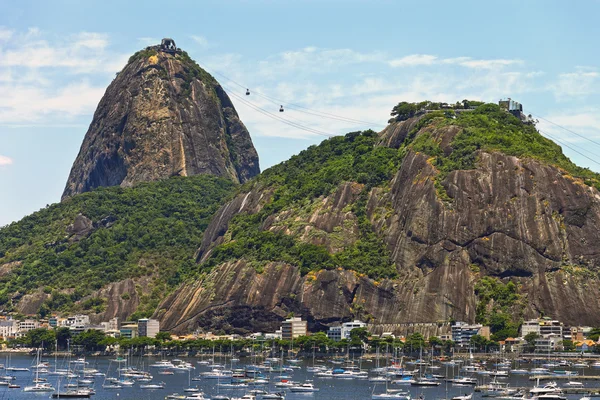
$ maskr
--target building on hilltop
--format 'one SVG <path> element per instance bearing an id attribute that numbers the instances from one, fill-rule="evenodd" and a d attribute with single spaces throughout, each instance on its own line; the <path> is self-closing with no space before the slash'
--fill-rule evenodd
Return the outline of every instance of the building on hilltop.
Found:
<path id="1" fill-rule="evenodd" d="M 343 323 L 342 325 L 330 327 L 326 335 L 331 339 L 335 341 L 339 341 L 343 339 L 350 339 L 350 334 L 353 329 L 366 327 L 367 324 L 363 322 L 358 320 L 353 320 L 355 321 Z"/>
<path id="2" fill-rule="evenodd" d="M 452 339 L 458 347 L 468 347 L 470 343 L 471 338 L 476 335 L 482 336 L 489 340 L 490 338 L 490 330 L 489 326 L 484 326 L 480 324 L 475 324 L 471 325 L 464 322 L 457 322 L 451 327 L 452 335 Z"/>
<path id="3" fill-rule="evenodd" d="M 160 329 L 160 325 L 158 320 L 152 319 L 138 319 L 138 337 L 148 337 L 155 338 L 158 333 Z"/>
<path id="4" fill-rule="evenodd" d="M 286 340 L 290 340 L 298 337 L 307 335 L 307 322 L 302 320 L 300 317 L 294 317 L 286 320 L 282 322 L 281 329 L 282 335 L 282 339 Z"/>
<path id="5" fill-rule="evenodd" d="M 533 119 L 532 114 L 525 115 L 523 111 L 523 105 L 520 103 L 509 98 L 505 100 L 499 100 L 498 104 L 502 110 L 503 109 L 518 118 L 523 122 L 527 124 L 533 124 L 538 122 Z"/>

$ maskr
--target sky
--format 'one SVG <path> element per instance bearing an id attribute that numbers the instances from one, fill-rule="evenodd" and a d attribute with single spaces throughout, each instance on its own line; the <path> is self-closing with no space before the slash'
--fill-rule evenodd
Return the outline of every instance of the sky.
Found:
<path id="1" fill-rule="evenodd" d="M 384 128 L 393 106 L 399 102 L 428 100 L 454 102 L 465 98 L 493 102 L 509 96 L 523 104 L 525 113 L 540 117 L 538 127 L 543 134 L 559 141 L 565 153 L 577 164 L 600 172 L 600 54 L 597 50 L 597 39 L 600 35 L 600 0 L 571 2 L 547 0 L 463 1 L 359 1 L 355 0 L 231 1 L 134 1 L 90 0 L 18 1 L 0 0 L 0 227 L 60 200 L 66 180 L 96 107 L 105 90 L 132 53 L 169 36 L 196 61 L 216 77 L 230 95 L 257 148 L 263 170 L 330 136 L 369 128 L 378 131 Z M 260 112 L 257 107 L 285 119 L 286 123 Z M 251 88 L 251 96 L 244 96 L 245 88 Z M 278 113 L 280 103 L 287 111 Z"/>

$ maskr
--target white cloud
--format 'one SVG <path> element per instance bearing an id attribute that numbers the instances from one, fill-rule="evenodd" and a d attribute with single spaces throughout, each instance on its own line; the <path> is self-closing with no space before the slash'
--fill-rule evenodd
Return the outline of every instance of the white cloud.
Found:
<path id="1" fill-rule="evenodd" d="M 209 42 L 204 36 L 196 35 L 191 35 L 192 40 L 198 45 L 202 48 L 208 48 L 209 46 Z"/>
<path id="2" fill-rule="evenodd" d="M 62 37 L 49 35 L 36 28 L 31 28 L 25 32 L 19 33 L 0 28 L 0 107 L 0 122 L 1 126 L 48 125 L 71 123 L 75 116 L 91 114 L 104 92 L 108 74 L 119 71 L 126 63 L 128 55 L 116 53 L 109 50 L 109 38 L 107 34 L 94 32 L 82 32 Z"/>
<path id="3" fill-rule="evenodd" d="M 9 40 L 13 35 L 14 31 L 1 27 L 0 28 L 0 42 Z"/>
<path id="4" fill-rule="evenodd" d="M 393 59 L 388 62 L 391 67 L 407 67 L 423 65 L 438 65 L 442 64 L 451 65 L 457 65 L 468 68 L 477 69 L 491 69 L 500 68 L 512 65 L 523 64 L 522 60 L 514 59 L 474 59 L 470 57 L 439 58 L 435 55 L 421 54 L 414 54 L 412 55 L 408 55 L 398 59 Z"/>
<path id="5" fill-rule="evenodd" d="M 490 69 L 503 67 L 511 65 L 522 64 L 522 60 L 497 59 L 491 59 L 487 60 L 483 59 L 478 60 L 476 59 L 470 59 L 466 60 L 460 60 L 457 64 L 468 68 L 481 69 Z"/>
<path id="6" fill-rule="evenodd" d="M 152 37 L 139 37 L 141 38 L 137 38 L 137 40 L 142 46 L 146 46 L 157 45 L 161 43 L 161 39 L 156 38 Z"/>
<path id="7" fill-rule="evenodd" d="M 0 41 L 0 67 L 45 68 L 67 68 L 73 72 L 80 73 L 103 72 L 114 72 L 125 64 L 127 57 L 121 54 L 113 54 L 106 51 L 108 44 L 108 35 L 99 33 L 83 32 L 64 38 L 56 38 L 54 42 L 41 38 L 42 34 L 39 30 L 32 28 L 25 35 L 17 36 L 12 42 Z"/>
<path id="8" fill-rule="evenodd" d="M 42 121 L 67 120 L 78 115 L 89 114 L 93 112 L 104 92 L 104 88 L 92 86 L 88 82 L 84 81 L 58 89 L 39 87 L 35 85 L 0 85 L 0 91 L 7 94 L 0 98 L 0 119 L 2 125 L 10 125 Z"/>
<path id="9" fill-rule="evenodd" d="M 390 66 L 395 67 L 402 67 L 424 65 L 431 65 L 438 61 L 438 57 L 437 56 L 422 54 L 413 54 L 415 55 L 410 55 L 397 59 L 393 59 L 388 62 Z"/>
<path id="10" fill-rule="evenodd" d="M 13 160 L 9 157 L 1 155 L 0 156 L 0 167 L 3 166 L 11 165 L 13 164 Z"/>
<path id="11" fill-rule="evenodd" d="M 570 97 L 585 96 L 597 92 L 598 88 L 598 79 L 600 75 L 597 70 L 589 67 L 576 67 L 575 71 L 573 72 L 559 74 L 556 82 L 550 85 L 549 89 L 554 92 L 555 96 L 559 101 L 565 97 Z"/>
<path id="12" fill-rule="evenodd" d="M 279 76 L 288 73 L 292 69 L 306 73 L 325 73 L 332 72 L 333 68 L 357 64 L 374 63 L 378 63 L 387 62 L 385 55 L 379 52 L 364 53 L 355 51 L 351 49 L 324 49 L 313 47 L 306 47 L 300 50 L 296 50 L 286 51 L 267 58 L 259 63 L 259 71 L 263 76 L 268 77 Z"/>

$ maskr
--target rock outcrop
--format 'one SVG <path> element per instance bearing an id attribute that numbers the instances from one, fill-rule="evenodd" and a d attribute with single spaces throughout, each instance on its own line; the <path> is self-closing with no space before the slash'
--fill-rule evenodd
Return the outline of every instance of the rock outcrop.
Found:
<path id="1" fill-rule="evenodd" d="M 158 180 L 177 175 L 186 176 L 201 174 L 211 174 L 229 178 L 236 182 L 244 182 L 259 173 L 258 156 L 247 131 L 228 96 L 216 80 L 202 69 L 181 50 L 166 52 L 155 46 L 136 53 L 109 86 L 99 104 L 69 176 L 62 199 L 103 186 L 131 186 L 137 182 Z"/>
<path id="2" fill-rule="evenodd" d="M 437 171 L 426 154 L 408 150 L 390 184 L 369 190 L 366 210 L 373 229 L 385 243 L 398 270 L 398 279 L 377 281 L 349 270 L 324 270 L 302 276 L 296 266 L 272 262 L 260 269 L 243 260 L 226 263 L 214 268 L 202 281 L 182 286 L 162 304 L 156 314 L 166 329 L 185 331 L 200 326 L 242 331 L 246 329 L 262 330 L 275 328 L 288 313 L 304 316 L 314 329 L 358 317 L 369 321 L 376 326 L 397 326 L 400 333 L 408 330 L 404 324 L 456 320 L 475 321 L 478 299 L 473 287 L 483 276 L 490 276 L 517 283 L 522 300 L 516 312 L 523 317 L 552 316 L 567 324 L 600 325 L 600 308 L 600 282 L 596 272 L 600 264 L 600 246 L 593 240 L 600 230 L 600 193 L 557 167 L 532 159 L 522 159 L 496 152 L 478 152 L 476 168 L 451 172 L 436 185 Z M 263 219 L 260 229 L 282 232 L 302 241 L 324 245 L 331 253 L 337 250 L 327 236 L 327 232 L 344 232 L 341 246 L 352 239 L 354 217 L 349 209 L 362 185 L 347 181 L 326 198 L 312 199 L 306 214 L 297 205 Z M 271 200 L 273 188 L 256 186 L 251 192 L 243 193 L 221 208 L 207 229 L 197 255 L 199 263 L 209 260 L 212 248 L 228 240 L 228 226 L 236 215 L 257 213 Z M 417 125 L 418 117 L 404 122 L 392 124 L 380 134 L 380 145 L 398 147 Z M 427 132 L 449 153 L 452 140 L 461 130 L 456 125 Z M 315 236 L 305 233 L 319 229 L 325 233 L 315 243 Z M 440 197 L 439 190 L 445 191 L 447 198 Z"/>

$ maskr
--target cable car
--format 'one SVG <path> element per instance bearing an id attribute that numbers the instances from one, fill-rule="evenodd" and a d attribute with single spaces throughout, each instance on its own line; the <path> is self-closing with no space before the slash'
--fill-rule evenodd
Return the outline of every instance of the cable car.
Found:
<path id="1" fill-rule="evenodd" d="M 248 88 L 246 91 L 246 95 L 250 95 L 250 92 Z"/>
<path id="2" fill-rule="evenodd" d="M 279 113 L 280 112 L 284 112 L 284 108 L 283 105 L 280 105 Z"/>

